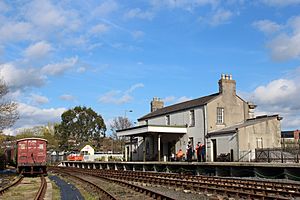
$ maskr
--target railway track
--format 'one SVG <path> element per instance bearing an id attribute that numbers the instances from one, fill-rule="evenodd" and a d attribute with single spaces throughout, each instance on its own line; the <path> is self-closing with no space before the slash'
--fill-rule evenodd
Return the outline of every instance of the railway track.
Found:
<path id="1" fill-rule="evenodd" d="M 37 200 L 43 200 L 47 189 L 47 183 L 45 177 L 43 176 L 40 177 L 40 185 L 38 189 L 39 190 L 34 190 L 35 188 L 36 187 L 32 186 L 30 188 L 30 194 L 32 192 L 31 190 L 36 191 L 34 196 L 30 195 L 28 196 L 24 193 L 29 193 L 28 191 L 22 189 L 22 185 L 24 181 L 24 179 L 28 179 L 25 181 L 27 182 L 23 184 L 27 186 L 26 187 L 29 185 L 34 185 L 35 182 L 34 182 L 28 178 L 24 178 L 24 176 L 23 175 L 19 175 L 18 178 L 6 186 L 2 188 L 0 188 L 0 200 L 3 196 L 3 199 L 13 199 L 17 198 L 21 199 L 23 197 L 25 200 L 27 196 L 28 197 L 32 199 Z M 5 196 L 6 194 L 4 193 L 9 193 L 9 190 L 16 192 L 12 195 L 19 195 L 17 196 L 10 196 L 13 194 L 7 194 L 7 196 Z M 30 178 L 33 179 L 38 179 L 38 177 L 34 178 Z M 17 192 L 14 191 L 19 191 Z"/>
<path id="2" fill-rule="evenodd" d="M 175 200 L 172 198 L 157 192 L 129 183 L 126 181 L 119 180 L 115 178 L 104 177 L 100 177 L 94 174 L 90 174 L 84 173 L 80 170 L 75 170 L 66 168 L 52 167 L 49 169 L 55 172 L 64 173 L 81 180 L 83 182 L 87 183 L 91 185 L 99 191 L 102 191 L 101 194 L 104 192 L 108 194 L 106 199 L 126 199 L 131 200 L 138 199 L 153 200 L 151 199 L 170 200 Z"/>
<path id="3" fill-rule="evenodd" d="M 36 195 L 34 200 L 43 200 L 47 189 L 47 183 L 45 178 L 42 174 L 40 177 L 41 181 L 40 187 Z"/>
<path id="4" fill-rule="evenodd" d="M 197 176 L 164 173 L 148 172 L 127 171 L 107 170 L 77 169 L 71 169 L 81 173 L 92 175 L 95 175 L 101 178 L 110 178 L 135 182 L 157 185 L 161 185 L 169 187 L 180 188 L 187 190 L 208 192 L 216 194 L 220 194 L 223 196 L 237 198 L 264 199 L 291 199 L 300 197 L 300 184 L 294 183 L 267 181 L 243 179 L 223 178 L 219 177 Z"/>
<path id="5" fill-rule="evenodd" d="M 1 196 L 7 191 L 13 187 L 18 185 L 23 180 L 23 176 L 21 175 L 19 176 L 18 176 L 16 180 L 14 180 L 7 185 L 1 188 L 0 189 L 0 196 Z"/>

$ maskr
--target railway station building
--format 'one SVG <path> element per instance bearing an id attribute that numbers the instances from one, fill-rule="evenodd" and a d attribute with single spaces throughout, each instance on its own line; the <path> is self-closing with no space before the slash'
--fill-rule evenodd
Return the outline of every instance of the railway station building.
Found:
<path id="1" fill-rule="evenodd" d="M 197 143 L 200 142 L 205 145 L 205 157 L 207 162 L 214 162 L 224 155 L 229 156 L 230 161 L 250 161 L 255 159 L 255 148 L 273 148 L 281 146 L 281 126 L 280 121 L 282 118 L 278 115 L 274 115 L 254 116 L 254 109 L 257 107 L 253 103 L 247 102 L 236 94 L 236 81 L 232 79 L 231 75 L 222 74 L 219 83 L 219 92 L 195 99 L 164 107 L 164 102 L 158 98 L 154 98 L 151 102 L 151 112 L 143 116 L 138 119 L 138 125 L 134 127 L 117 131 L 118 136 L 127 138 L 127 143 L 125 147 L 125 160 L 130 161 L 170 161 L 172 157 L 181 148 L 185 154 L 187 142 L 190 142 L 194 150 Z"/>

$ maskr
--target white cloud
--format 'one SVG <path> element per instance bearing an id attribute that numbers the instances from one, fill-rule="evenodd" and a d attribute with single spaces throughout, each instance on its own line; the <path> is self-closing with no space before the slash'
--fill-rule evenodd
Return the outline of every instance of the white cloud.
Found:
<path id="1" fill-rule="evenodd" d="M 95 35 L 104 33 L 108 31 L 109 30 L 109 26 L 105 24 L 98 24 L 94 26 L 90 29 L 89 33 L 90 31 L 90 33 Z"/>
<path id="2" fill-rule="evenodd" d="M 31 94 L 31 98 L 34 104 L 45 104 L 49 102 L 49 99 L 47 97 L 36 94 Z"/>
<path id="3" fill-rule="evenodd" d="M 77 62 L 78 61 L 78 57 L 74 57 L 70 58 L 64 59 L 64 61 L 59 63 L 51 64 L 49 64 L 45 66 L 41 69 L 42 73 L 49 75 L 57 75 L 62 74 L 67 70 L 68 70 L 74 66 Z"/>
<path id="4" fill-rule="evenodd" d="M 274 33 L 280 30 L 282 27 L 278 24 L 269 20 L 258 20 L 260 21 L 255 21 L 252 25 L 255 27 L 259 30 L 267 34 Z"/>
<path id="5" fill-rule="evenodd" d="M 184 9 L 189 11 L 192 10 L 197 7 L 201 6 L 210 5 L 214 7 L 218 5 L 220 1 L 216 0 L 151 0 L 151 4 L 155 7 L 165 7 L 173 9 L 175 8 L 179 8 Z"/>
<path id="6" fill-rule="evenodd" d="M 130 87 L 129 90 L 128 90 L 124 93 L 131 93 L 135 90 L 139 88 L 143 88 L 144 86 L 145 85 L 141 83 L 137 83 L 139 84 L 136 84 Z"/>
<path id="7" fill-rule="evenodd" d="M 278 79 L 269 83 L 265 86 L 260 86 L 255 89 L 254 93 L 254 97 L 258 103 L 265 104 L 275 104 L 283 103 L 287 101 L 292 101 L 297 94 L 300 87 L 292 80 L 282 79 Z"/>
<path id="8" fill-rule="evenodd" d="M 142 31 L 138 31 L 140 30 L 136 31 L 133 31 L 132 34 L 135 39 L 138 39 L 144 36 L 144 32 Z"/>
<path id="9" fill-rule="evenodd" d="M 15 41 L 25 40 L 29 40 L 33 39 L 32 32 L 32 28 L 33 28 L 31 24 L 26 22 L 8 22 L 0 26 L 0 41 L 4 43 L 6 42 Z"/>
<path id="10" fill-rule="evenodd" d="M 183 97 L 168 96 L 162 99 L 164 103 L 169 104 L 174 104 L 183 102 L 188 101 L 192 99 L 191 97 L 181 96 Z"/>
<path id="11" fill-rule="evenodd" d="M 139 8 L 135 8 L 130 10 L 126 13 L 125 13 L 124 17 L 127 19 L 131 19 L 136 18 L 143 19 L 152 20 L 154 16 L 154 13 L 149 11 L 143 11 Z"/>
<path id="12" fill-rule="evenodd" d="M 61 100 L 68 101 L 74 101 L 75 99 L 75 97 L 69 94 L 64 94 L 59 97 Z"/>
<path id="13" fill-rule="evenodd" d="M 11 64 L 7 63 L 9 64 L 4 64 L 0 65 L 0 76 L 8 85 L 12 90 L 25 89 L 31 87 L 38 87 L 42 86 L 45 82 L 45 76 L 41 75 L 37 69 L 32 68 L 24 69 L 20 69 Z"/>
<path id="14" fill-rule="evenodd" d="M 60 120 L 61 114 L 67 109 L 63 108 L 54 108 L 42 109 L 37 107 L 22 103 L 19 103 L 18 109 L 20 117 L 20 118 L 16 123 L 14 127 L 14 129 L 21 128 L 27 128 L 35 126 L 44 125 L 48 123 L 52 123 L 59 122 Z"/>
<path id="15" fill-rule="evenodd" d="M 296 16 L 291 18 L 287 21 L 285 25 L 282 25 L 283 28 L 274 36 L 272 35 L 267 43 L 267 48 L 269 48 L 271 52 L 272 59 L 279 61 L 287 60 L 291 59 L 300 58 L 300 16 Z M 278 29 L 277 23 L 268 20 L 264 20 L 262 21 L 267 21 L 273 28 Z M 271 27 L 268 28 L 272 29 Z"/>
<path id="16" fill-rule="evenodd" d="M 40 58 L 47 55 L 53 48 L 52 49 L 52 45 L 45 41 L 40 41 L 30 46 L 26 49 L 25 50 L 24 55 L 31 58 Z"/>
<path id="17" fill-rule="evenodd" d="M 165 103 L 173 103 L 175 101 L 176 97 L 174 96 L 168 96 L 164 98 L 161 100 Z"/>
<path id="18" fill-rule="evenodd" d="M 83 73 L 87 71 L 87 68 L 85 67 L 79 67 L 77 70 L 78 73 Z"/>
<path id="19" fill-rule="evenodd" d="M 119 5 L 113 0 L 109 0 L 104 2 L 103 3 L 96 7 L 92 13 L 93 15 L 102 17 L 108 15 L 117 10 L 118 10 Z"/>
<path id="20" fill-rule="evenodd" d="M 222 24 L 229 23 L 229 20 L 232 18 L 233 14 L 231 11 L 222 9 L 218 9 L 217 11 L 213 13 L 208 22 L 211 26 L 216 26 Z"/>
<path id="21" fill-rule="evenodd" d="M 122 94 L 121 91 L 111 91 L 107 93 L 106 93 L 102 96 L 99 98 L 99 102 L 104 103 L 121 104 L 122 104 L 130 102 L 133 98 L 133 97 L 128 94 Z"/>
<path id="22" fill-rule="evenodd" d="M 277 6 L 281 7 L 284 6 L 288 6 L 298 4 L 300 4 L 300 0 L 263 0 L 264 3 L 270 6 Z"/>
<path id="23" fill-rule="evenodd" d="M 113 90 L 106 93 L 100 97 L 98 101 L 102 103 L 103 103 L 122 104 L 127 103 L 133 100 L 132 91 L 133 93 L 136 89 L 144 87 L 145 86 L 141 83 L 139 83 L 132 86 L 127 90 L 123 92 L 118 90 Z"/>
<path id="24" fill-rule="evenodd" d="M 300 85 L 298 84 L 300 80 L 300 67 L 290 73 L 293 75 L 287 75 L 290 77 L 276 79 L 266 84 L 258 87 L 249 95 L 251 97 L 248 99 L 258 105 L 256 113 L 257 115 L 264 114 L 278 114 L 283 117 L 282 125 L 284 129 L 295 129 L 300 127 L 300 93 L 299 94 L 300 89 Z"/>
<path id="25" fill-rule="evenodd" d="M 179 103 L 191 100 L 192 98 L 191 97 L 181 96 L 183 97 L 179 97 L 176 102 Z"/>
<path id="26" fill-rule="evenodd" d="M 62 8 L 57 7 L 50 2 L 52 1 L 44 0 L 34 0 L 36 1 L 32 1 L 29 5 L 27 5 L 26 15 L 29 21 L 30 21 L 34 24 L 39 27 L 44 27 L 42 28 L 47 29 L 55 27 L 62 27 L 70 23 L 67 18 L 66 14 Z"/>
<path id="27" fill-rule="evenodd" d="M 273 59 L 279 61 L 292 59 L 300 57 L 300 34 L 289 36 L 285 34 L 281 34 L 270 41 L 267 45 L 267 46 L 271 51 L 271 55 Z"/>
<path id="28" fill-rule="evenodd" d="M 0 12 L 4 13 L 7 12 L 10 8 L 4 1 L 0 1 Z"/>

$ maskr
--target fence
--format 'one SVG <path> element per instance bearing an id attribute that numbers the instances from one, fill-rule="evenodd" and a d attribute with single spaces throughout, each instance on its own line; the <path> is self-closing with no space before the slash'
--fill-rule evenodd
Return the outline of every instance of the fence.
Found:
<path id="1" fill-rule="evenodd" d="M 300 157 L 300 148 L 298 147 L 291 147 L 289 148 L 267 148 L 255 149 L 255 161 L 258 162 L 266 162 L 289 163 L 299 163 Z"/>

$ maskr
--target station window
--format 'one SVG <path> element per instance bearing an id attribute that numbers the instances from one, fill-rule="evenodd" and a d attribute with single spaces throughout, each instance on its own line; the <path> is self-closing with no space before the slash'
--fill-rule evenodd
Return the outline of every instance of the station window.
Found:
<path id="1" fill-rule="evenodd" d="M 192 127 L 195 126 L 195 114 L 194 110 L 190 110 L 190 125 L 188 126 Z"/>
<path id="2" fill-rule="evenodd" d="M 224 124 L 224 108 L 220 107 L 218 107 L 217 110 L 217 124 Z"/>
<path id="3" fill-rule="evenodd" d="M 166 121 L 166 125 L 170 125 L 170 115 L 168 115 L 165 117 Z"/>
<path id="4" fill-rule="evenodd" d="M 263 148 L 263 138 L 256 138 L 256 144 L 257 148 Z"/>

